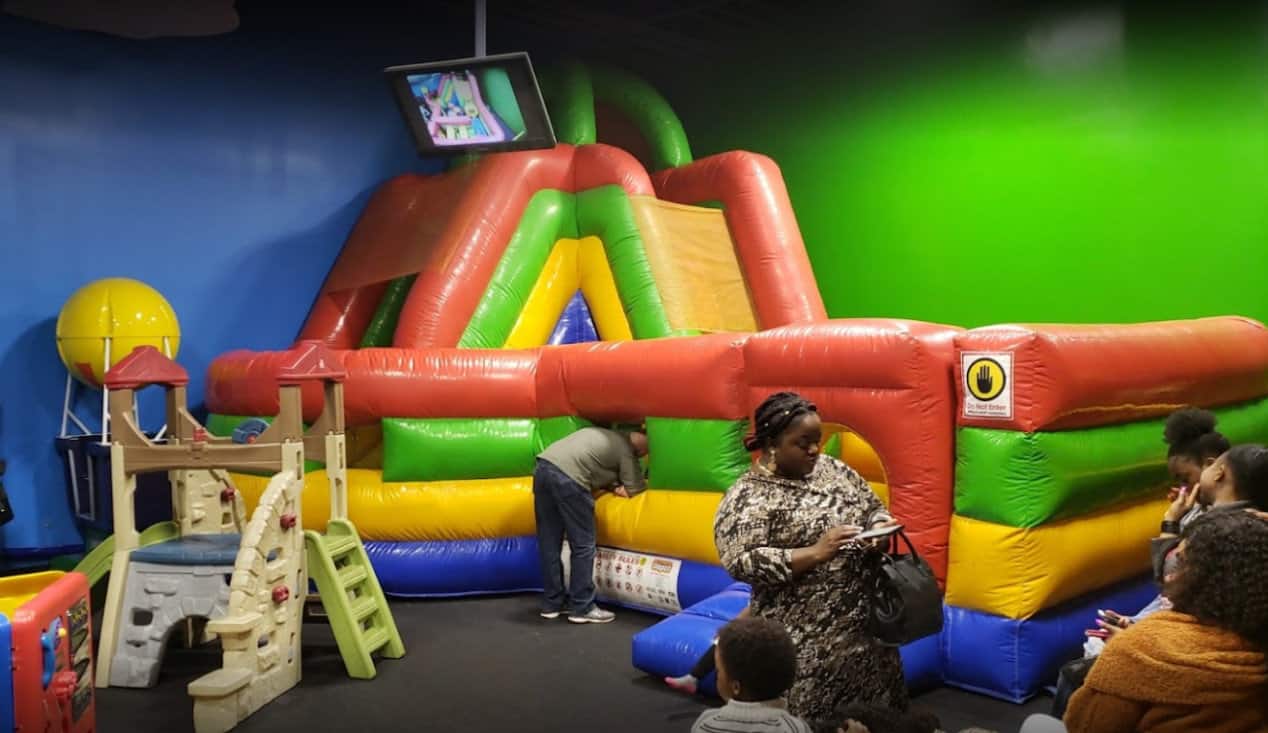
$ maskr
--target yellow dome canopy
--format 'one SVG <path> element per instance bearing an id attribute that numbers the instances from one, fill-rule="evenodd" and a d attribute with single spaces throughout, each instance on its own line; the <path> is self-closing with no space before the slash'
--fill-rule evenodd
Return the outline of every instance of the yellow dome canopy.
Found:
<path id="1" fill-rule="evenodd" d="M 67 369 L 80 381 L 91 386 L 100 386 L 108 367 L 103 369 L 106 338 L 111 338 L 110 363 L 111 368 L 138 346 L 151 345 L 163 352 L 163 340 L 167 338 L 171 358 L 175 358 L 179 347 L 180 331 L 175 313 L 164 297 L 145 283 L 130 278 L 108 278 L 95 281 L 79 289 L 67 300 L 58 317 L 56 328 L 58 352 Z"/>

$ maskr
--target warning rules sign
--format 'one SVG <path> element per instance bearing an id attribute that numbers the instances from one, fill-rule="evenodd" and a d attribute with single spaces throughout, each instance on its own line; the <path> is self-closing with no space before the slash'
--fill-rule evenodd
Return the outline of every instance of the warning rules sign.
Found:
<path id="1" fill-rule="evenodd" d="M 682 561 L 605 547 L 597 547 L 594 561 L 594 582 L 597 593 L 603 600 L 634 605 L 649 609 L 665 611 L 672 614 L 682 610 L 678 593 L 678 582 Z M 561 553 L 565 588 L 570 580 L 570 548 L 565 540 Z"/>
<path id="2" fill-rule="evenodd" d="M 594 578 L 598 595 L 610 600 L 675 613 L 681 610 L 678 594 L 678 578 L 681 567 L 681 561 L 599 546 L 596 553 Z"/>
<path id="3" fill-rule="evenodd" d="M 1013 369 L 1012 354 L 989 352 L 962 352 L 962 373 L 964 389 L 963 404 L 963 416 L 970 417 L 1009 419 L 1013 418 Z"/>

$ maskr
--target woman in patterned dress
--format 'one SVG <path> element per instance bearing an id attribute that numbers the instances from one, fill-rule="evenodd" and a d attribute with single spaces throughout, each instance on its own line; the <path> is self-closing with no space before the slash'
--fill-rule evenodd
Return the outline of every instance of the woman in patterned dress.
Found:
<path id="1" fill-rule="evenodd" d="M 745 442 L 749 451 L 761 450 L 761 457 L 725 494 L 715 520 L 715 541 L 723 565 L 734 578 L 752 584 L 751 614 L 782 622 L 798 647 L 797 681 L 787 697 L 790 711 L 806 720 L 827 719 L 841 704 L 868 703 L 905 711 L 908 701 L 898 649 L 880 645 L 868 631 L 869 592 L 880 579 L 880 554 L 873 544 L 851 540 L 862 531 L 896 523 L 861 476 L 838 459 L 820 454 L 821 422 L 815 406 L 794 393 L 773 394 L 755 411 L 754 432 Z"/>

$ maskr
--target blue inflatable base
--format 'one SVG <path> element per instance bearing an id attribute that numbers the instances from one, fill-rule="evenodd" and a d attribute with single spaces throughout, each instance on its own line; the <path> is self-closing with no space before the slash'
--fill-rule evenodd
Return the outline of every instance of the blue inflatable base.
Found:
<path id="1" fill-rule="evenodd" d="M 749 586 L 737 582 L 726 589 L 635 635 L 632 642 L 632 662 L 635 667 L 656 677 L 678 676 L 687 674 L 702 655 L 709 650 L 720 628 L 740 613 L 749 604 Z M 901 650 L 908 688 L 917 691 L 939 686 L 942 680 L 942 660 L 940 636 L 934 635 L 905 646 Z M 699 683 L 700 692 L 716 696 L 716 679 L 711 674 Z"/>
<path id="2" fill-rule="evenodd" d="M 539 592 L 542 588 L 536 537 L 526 536 L 480 540 L 405 542 L 366 541 L 365 548 L 385 593 L 397 597 L 453 597 L 521 592 Z M 733 581 L 719 566 L 683 560 L 679 571 L 677 591 L 680 605 L 687 607 L 713 595 Z M 666 616 L 670 611 L 624 603 L 606 597 L 600 591 L 599 600 Z"/>
<path id="3" fill-rule="evenodd" d="M 1017 703 L 1023 702 L 1054 683 L 1060 667 L 1068 661 L 1081 657 L 1085 630 L 1094 626 L 1097 609 L 1109 608 L 1125 613 L 1134 613 L 1149 603 L 1157 594 L 1157 588 L 1150 578 L 1141 578 L 1094 592 L 1022 621 L 950 606 L 946 608 L 943 638 L 947 684 Z"/>
<path id="4" fill-rule="evenodd" d="M 1059 666 L 1080 656 L 1084 630 L 1093 624 L 1098 607 L 1133 613 L 1154 598 L 1157 587 L 1146 577 L 1090 594 L 1023 621 L 947 606 L 943 632 L 901 648 L 908 686 L 915 692 L 944 683 L 1020 704 L 1054 682 Z M 366 549 L 386 594 L 398 597 L 447 597 L 541 591 L 542 587 L 535 536 L 483 540 L 415 542 L 365 542 Z M 684 675 L 711 645 L 719 629 L 748 605 L 749 587 L 736 583 L 718 566 L 682 560 L 677 591 L 683 611 L 635 635 L 632 645 L 633 666 L 656 677 Z M 600 600 L 664 616 L 668 611 L 624 603 L 600 595 Z M 712 676 L 701 683 L 701 692 L 715 694 Z"/>
<path id="5" fill-rule="evenodd" d="M 452 597 L 542 590 L 535 537 L 512 537 L 495 539 L 452 541 L 396 542 L 368 541 L 363 543 L 385 594 L 401 597 Z"/>

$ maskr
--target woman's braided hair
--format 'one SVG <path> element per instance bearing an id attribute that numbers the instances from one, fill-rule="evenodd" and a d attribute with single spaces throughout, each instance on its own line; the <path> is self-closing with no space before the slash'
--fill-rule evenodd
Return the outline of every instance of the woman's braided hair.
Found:
<path id="1" fill-rule="evenodd" d="M 786 430 L 799 418 L 807 414 L 817 413 L 817 406 L 793 392 L 779 392 L 769 396 L 756 409 L 753 420 L 753 432 L 745 438 L 744 446 L 748 451 L 764 450 L 774 443 L 782 433 Z"/>

